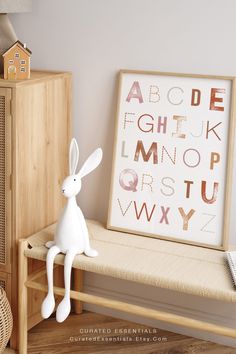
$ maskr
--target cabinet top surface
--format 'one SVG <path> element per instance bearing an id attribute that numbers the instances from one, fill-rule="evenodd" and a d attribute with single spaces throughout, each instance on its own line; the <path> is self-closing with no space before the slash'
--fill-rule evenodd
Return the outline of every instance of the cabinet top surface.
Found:
<path id="1" fill-rule="evenodd" d="M 31 70 L 31 75 L 30 79 L 22 80 L 4 80 L 2 76 L 1 75 L 0 82 L 0 86 L 3 87 L 14 87 L 19 86 L 26 85 L 42 81 L 54 79 L 57 77 L 66 77 L 71 76 L 71 72 L 48 71 L 36 70 Z"/>

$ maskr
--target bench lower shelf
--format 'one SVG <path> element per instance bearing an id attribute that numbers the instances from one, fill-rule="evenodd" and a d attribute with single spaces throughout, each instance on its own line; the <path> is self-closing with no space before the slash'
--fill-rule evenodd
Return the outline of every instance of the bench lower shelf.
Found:
<path id="1" fill-rule="evenodd" d="M 121 311 L 132 314 L 150 318 L 161 321 L 194 329 L 201 330 L 219 335 L 227 336 L 229 337 L 236 338 L 236 329 L 220 326 L 189 318 L 157 310 L 135 305 L 125 302 L 110 299 L 103 297 L 93 295 L 82 292 L 71 290 L 70 294 L 70 298 L 75 300 L 97 305 Z M 31 280 L 25 282 L 26 287 L 46 292 L 48 290 L 47 286 Z M 64 289 L 59 287 L 54 287 L 54 294 L 64 296 Z"/>

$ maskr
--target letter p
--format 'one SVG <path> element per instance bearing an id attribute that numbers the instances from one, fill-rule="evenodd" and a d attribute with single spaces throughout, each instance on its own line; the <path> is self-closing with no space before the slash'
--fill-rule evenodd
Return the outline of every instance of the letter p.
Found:
<path id="1" fill-rule="evenodd" d="M 214 166 L 214 164 L 219 162 L 220 160 L 220 154 L 216 152 L 212 152 L 211 155 L 210 165 L 210 169 L 213 170 Z"/>

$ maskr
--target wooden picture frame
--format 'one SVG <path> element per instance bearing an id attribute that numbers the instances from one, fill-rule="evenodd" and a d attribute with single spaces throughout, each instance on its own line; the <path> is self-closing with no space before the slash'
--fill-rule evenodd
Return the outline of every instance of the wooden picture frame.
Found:
<path id="1" fill-rule="evenodd" d="M 107 225 L 108 229 L 121 231 L 222 250 L 226 250 L 228 246 L 233 160 L 235 125 L 235 105 L 236 99 L 235 78 L 222 76 L 154 72 L 127 70 L 121 70 L 119 74 L 119 84 L 112 173 L 108 217 Z"/>

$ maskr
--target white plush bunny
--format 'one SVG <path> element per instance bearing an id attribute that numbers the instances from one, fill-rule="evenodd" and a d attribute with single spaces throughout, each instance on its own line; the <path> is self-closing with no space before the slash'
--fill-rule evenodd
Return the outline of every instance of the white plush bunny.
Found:
<path id="1" fill-rule="evenodd" d="M 57 254 L 61 252 L 65 254 L 64 269 L 65 294 L 63 299 L 58 306 L 56 313 L 56 320 L 59 322 L 63 322 L 69 314 L 71 309 L 70 296 L 70 283 L 72 263 L 76 255 L 84 253 L 90 257 L 96 257 L 99 253 L 90 247 L 89 236 L 84 216 L 76 201 L 76 195 L 81 191 L 81 179 L 95 169 L 100 163 L 102 159 L 102 151 L 100 148 L 94 151 L 88 158 L 78 173 L 76 173 L 79 157 L 79 149 L 76 139 L 72 139 L 70 146 L 69 159 L 69 169 L 70 175 L 64 181 L 62 185 L 62 194 L 69 199 L 58 222 L 55 235 L 54 241 L 50 241 L 45 245 L 49 248 L 46 261 L 48 285 L 48 293 L 42 304 L 41 311 L 42 317 L 46 319 L 51 315 L 55 307 L 55 302 L 53 290 L 53 262 Z"/>

